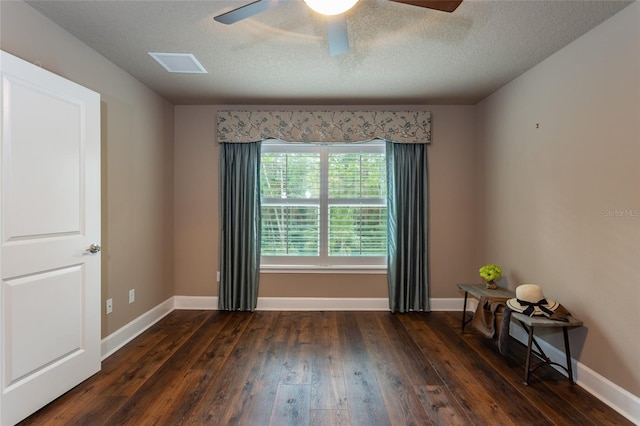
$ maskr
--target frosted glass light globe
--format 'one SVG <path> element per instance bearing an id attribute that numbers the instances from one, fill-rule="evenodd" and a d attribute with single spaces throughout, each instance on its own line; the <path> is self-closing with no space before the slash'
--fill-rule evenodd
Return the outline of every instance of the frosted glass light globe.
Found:
<path id="1" fill-rule="evenodd" d="M 336 15 L 341 14 L 352 8 L 359 0 L 303 0 L 311 9 L 321 14 L 328 15 Z"/>

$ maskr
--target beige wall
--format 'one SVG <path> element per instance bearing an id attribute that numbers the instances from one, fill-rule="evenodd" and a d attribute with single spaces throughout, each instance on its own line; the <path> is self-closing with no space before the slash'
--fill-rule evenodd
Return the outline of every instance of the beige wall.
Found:
<path id="1" fill-rule="evenodd" d="M 460 297 L 455 284 L 462 281 L 476 281 L 478 262 L 475 248 L 477 224 L 476 173 L 477 162 L 475 108 L 471 106 L 428 106 L 433 120 L 433 142 L 428 151 L 431 210 L 431 296 L 439 298 Z M 175 295 L 200 296 L 217 296 L 216 272 L 218 268 L 218 175 L 219 147 L 215 139 L 216 106 L 176 106 L 175 113 Z M 386 298 L 387 294 L 386 275 L 356 274 L 284 274 L 262 273 L 258 297 Z M 290 108 L 307 109 L 329 109 L 337 107 L 297 107 Z M 403 109 L 412 108 L 394 106 L 383 109 Z M 368 107 L 353 107 L 358 110 Z"/>
<path id="2" fill-rule="evenodd" d="M 640 395 L 640 171 L 640 4 L 637 2 L 492 95 L 478 106 L 479 121 L 482 125 L 481 139 L 484 216 L 482 246 L 484 254 L 482 260 L 501 264 L 511 287 L 524 283 L 540 283 L 548 297 L 558 300 L 586 324 L 584 328 L 572 331 L 575 358 L 586 366 L 636 395 Z"/>
<path id="3" fill-rule="evenodd" d="M 173 106 L 116 66 L 24 3 L 17 1 L 0 1 L 0 48 L 29 62 L 37 62 L 44 68 L 87 87 L 101 94 L 102 190 L 102 300 L 113 298 L 113 314 L 102 316 L 102 336 L 105 337 L 173 295 L 172 279 L 173 273 L 172 209 L 173 195 Z M 136 289 L 136 303 L 128 305 L 128 290 Z"/>

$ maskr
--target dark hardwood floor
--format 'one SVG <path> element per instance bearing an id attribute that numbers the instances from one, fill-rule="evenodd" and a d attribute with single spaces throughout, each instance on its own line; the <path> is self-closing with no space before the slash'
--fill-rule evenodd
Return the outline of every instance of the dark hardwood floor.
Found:
<path id="1" fill-rule="evenodd" d="M 460 312 L 393 314 L 386 312 L 276 312 L 234 313 L 215 311 L 175 311 L 103 362 L 103 370 L 25 420 L 23 425 L 252 425 L 529 425 L 631 425 L 629 421 L 547 365 L 535 370 L 529 387 L 523 385 L 524 347 L 512 339 L 509 357 L 500 355 L 494 343 L 472 330 L 460 334 Z"/>

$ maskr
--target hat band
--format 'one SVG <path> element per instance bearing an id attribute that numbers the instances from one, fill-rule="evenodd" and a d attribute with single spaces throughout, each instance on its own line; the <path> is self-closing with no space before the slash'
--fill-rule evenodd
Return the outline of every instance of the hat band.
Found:
<path id="1" fill-rule="evenodd" d="M 517 298 L 517 302 L 521 305 L 526 307 L 523 313 L 528 316 L 532 316 L 535 311 L 535 307 L 538 307 L 542 311 L 548 315 L 552 315 L 555 313 L 544 306 L 548 304 L 547 300 L 543 298 L 539 301 L 537 303 L 525 301 L 518 299 Z"/>

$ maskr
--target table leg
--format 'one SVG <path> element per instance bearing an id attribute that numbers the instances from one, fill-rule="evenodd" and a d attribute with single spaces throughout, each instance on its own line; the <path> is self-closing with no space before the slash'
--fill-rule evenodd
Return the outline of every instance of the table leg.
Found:
<path id="1" fill-rule="evenodd" d="M 573 377 L 572 366 L 570 351 L 570 347 L 567 327 L 562 327 L 564 338 L 567 367 L 568 376 L 571 383 L 575 384 Z"/>
<path id="2" fill-rule="evenodd" d="M 461 332 L 464 333 L 464 329 L 466 324 L 466 308 L 467 304 L 468 292 L 465 291 L 464 295 L 463 312 L 462 317 Z"/>
<path id="3" fill-rule="evenodd" d="M 531 359 L 532 346 L 534 331 L 534 327 L 530 326 L 528 330 L 528 342 L 526 356 L 525 369 L 525 373 L 524 384 L 527 385 L 529 384 L 529 378 Z"/>

